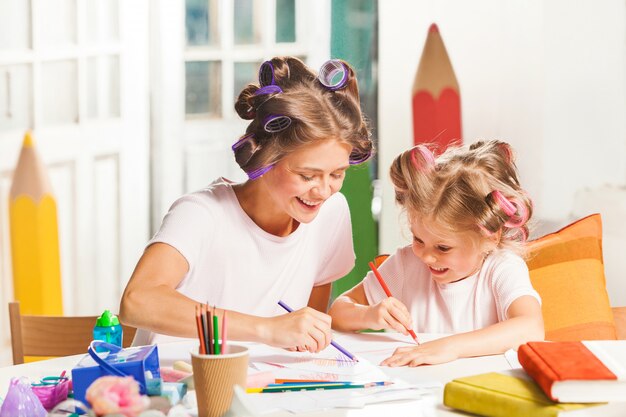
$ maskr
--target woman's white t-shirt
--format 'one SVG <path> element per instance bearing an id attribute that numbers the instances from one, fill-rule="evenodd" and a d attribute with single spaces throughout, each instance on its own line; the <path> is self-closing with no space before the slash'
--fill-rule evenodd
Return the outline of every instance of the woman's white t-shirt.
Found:
<path id="1" fill-rule="evenodd" d="M 147 245 L 159 242 L 168 244 L 178 250 L 188 262 L 189 270 L 177 287 L 177 291 L 200 303 L 262 317 L 273 316 L 286 313 L 277 304 L 280 299 L 295 310 L 307 305 L 312 288 L 335 281 L 350 272 L 354 265 L 355 258 L 349 209 L 345 197 L 339 193 L 334 194 L 322 206 L 316 218 L 308 224 L 301 223 L 296 230 L 288 236 L 280 237 L 265 232 L 244 212 L 237 199 L 230 181 L 220 178 L 202 190 L 183 196 L 174 203 L 164 218 L 160 229 Z M 134 344 L 141 345 L 179 339 L 138 329 Z M 165 307 L 162 314 L 168 314 Z"/>
<path id="2" fill-rule="evenodd" d="M 480 270 L 471 276 L 457 282 L 446 284 L 439 284 L 432 279 L 428 268 L 412 251 L 411 245 L 399 249 L 382 264 L 379 269 L 393 296 L 405 304 L 411 315 L 415 332 L 428 333 L 458 333 L 480 329 L 507 319 L 507 311 L 513 301 L 522 296 L 529 295 L 541 302 L 540 297 L 531 284 L 527 266 L 522 258 L 508 250 L 496 250 L 487 256 Z M 384 299 L 386 295 L 373 273 L 369 272 L 362 282 L 369 305 L 373 305 Z"/>

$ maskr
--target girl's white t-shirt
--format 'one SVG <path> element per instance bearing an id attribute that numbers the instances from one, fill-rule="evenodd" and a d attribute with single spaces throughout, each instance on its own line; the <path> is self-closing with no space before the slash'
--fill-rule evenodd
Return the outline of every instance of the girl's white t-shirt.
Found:
<path id="1" fill-rule="evenodd" d="M 399 249 L 378 268 L 393 296 L 405 304 L 411 315 L 415 331 L 426 333 L 447 333 L 452 334 L 480 329 L 507 319 L 507 311 L 513 301 L 522 296 L 529 295 L 541 302 L 540 297 L 531 284 L 527 266 L 522 258 L 508 250 L 497 250 L 488 255 L 479 271 L 469 277 L 457 282 L 446 284 L 439 284 L 432 279 L 428 268 L 412 251 L 411 245 Z M 372 272 L 368 272 L 363 281 L 366 297 L 371 306 L 385 299 L 386 295 Z"/>
<path id="2" fill-rule="evenodd" d="M 189 270 L 177 287 L 177 291 L 200 303 L 262 317 L 268 317 L 286 313 L 277 303 L 280 299 L 295 310 L 306 307 L 313 287 L 326 284 L 345 276 L 354 266 L 355 258 L 349 209 L 345 197 L 339 193 L 334 194 L 322 206 L 316 218 L 308 224 L 301 223 L 296 230 L 288 236 L 280 237 L 265 232 L 243 211 L 232 188 L 232 182 L 221 177 L 202 190 L 183 196 L 174 203 L 164 218 L 160 229 L 147 245 L 159 242 L 168 244 L 178 250 L 188 262 Z M 141 345 L 181 339 L 138 329 L 133 345 Z"/>

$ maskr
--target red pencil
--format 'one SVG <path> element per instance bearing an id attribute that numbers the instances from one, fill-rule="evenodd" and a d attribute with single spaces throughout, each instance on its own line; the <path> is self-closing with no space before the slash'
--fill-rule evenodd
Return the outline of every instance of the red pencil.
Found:
<path id="1" fill-rule="evenodd" d="M 373 262 L 369 262 L 369 265 L 375 275 L 377 279 L 384 291 L 387 296 L 388 297 L 392 297 L 392 295 L 390 291 L 378 270 Z M 415 333 L 411 328 L 407 328 L 407 330 L 418 345 L 420 344 Z"/>
<path id="2" fill-rule="evenodd" d="M 203 328 L 202 320 L 201 315 L 200 308 L 197 304 L 195 307 L 196 320 L 197 330 L 199 342 L 199 354 L 206 354 L 203 333 L 204 335 Z"/>
<path id="3" fill-rule="evenodd" d="M 223 310 L 222 323 L 222 333 L 221 337 L 222 341 L 221 348 L 221 353 L 226 355 L 227 351 L 227 340 L 226 319 L 226 310 Z"/>

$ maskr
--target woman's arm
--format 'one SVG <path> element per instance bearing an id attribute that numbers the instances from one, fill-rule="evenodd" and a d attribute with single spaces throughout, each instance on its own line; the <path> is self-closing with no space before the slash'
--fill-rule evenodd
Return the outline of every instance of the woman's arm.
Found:
<path id="1" fill-rule="evenodd" d="M 408 334 L 407 329 L 412 327 L 410 315 L 406 307 L 403 303 L 393 297 L 385 298 L 380 302 L 372 306 L 369 305 L 362 282 L 351 289 L 345 292 L 334 301 L 330 308 L 329 313 L 333 319 L 333 328 L 340 331 L 356 331 L 366 329 L 380 330 L 381 329 L 392 329 L 404 334 Z"/>
<path id="2" fill-rule="evenodd" d="M 525 295 L 514 300 L 507 311 L 508 319 L 484 328 L 443 338 L 414 347 L 397 349 L 392 356 L 381 363 L 381 365 L 396 366 L 430 364 L 444 363 L 459 358 L 502 353 L 511 348 L 516 348 L 520 345 L 529 341 L 544 340 L 544 327 L 540 304 L 535 298 L 529 295 Z"/>
<path id="3" fill-rule="evenodd" d="M 197 337 L 195 319 L 195 307 L 198 303 L 182 294 L 175 289 L 188 271 L 188 264 L 185 258 L 172 246 L 162 243 L 156 243 L 148 247 L 140 259 L 123 294 L 120 307 L 120 319 L 125 324 L 163 334 L 182 337 Z M 246 340 L 260 342 L 280 347 L 306 346 L 311 352 L 316 352 L 326 347 L 330 342 L 330 329 L 331 317 L 308 307 L 289 314 L 268 318 L 258 317 L 228 310 L 229 336 L 234 340 Z M 223 314 L 223 309 L 215 309 L 220 321 Z"/>
<path id="4" fill-rule="evenodd" d="M 319 286 L 313 287 L 308 303 L 308 306 L 318 311 L 325 313 L 328 311 L 328 304 L 330 299 L 331 289 L 331 283 L 330 283 Z"/>

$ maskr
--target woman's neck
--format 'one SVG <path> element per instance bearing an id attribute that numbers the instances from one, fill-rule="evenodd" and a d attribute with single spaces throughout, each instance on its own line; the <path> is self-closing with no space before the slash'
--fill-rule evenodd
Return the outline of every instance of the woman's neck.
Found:
<path id="1" fill-rule="evenodd" d="M 287 236 L 294 232 L 300 226 L 298 222 L 282 210 L 278 208 L 270 197 L 262 181 L 256 180 L 234 185 L 233 189 L 240 205 L 244 211 L 262 230 L 273 235 L 282 237 Z"/>

